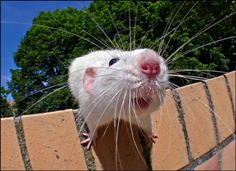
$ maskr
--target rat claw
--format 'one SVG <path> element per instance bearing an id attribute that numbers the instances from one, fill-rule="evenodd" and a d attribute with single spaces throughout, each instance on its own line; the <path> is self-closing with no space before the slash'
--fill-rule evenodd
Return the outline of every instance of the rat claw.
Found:
<path id="1" fill-rule="evenodd" d="M 86 137 L 90 136 L 89 135 L 88 133 L 84 132 L 81 134 L 84 135 Z"/>
<path id="2" fill-rule="evenodd" d="M 149 134 L 145 132 L 145 135 L 147 139 L 148 140 L 152 143 L 156 143 L 156 140 L 155 139 L 159 137 L 157 135 L 153 133 Z"/>
<path id="3" fill-rule="evenodd" d="M 84 140 L 81 142 L 81 145 L 85 145 L 83 146 L 87 145 L 86 148 L 88 150 L 91 148 L 92 144 L 92 142 L 90 138 L 88 138 Z"/>
<path id="4" fill-rule="evenodd" d="M 155 139 L 159 137 L 157 135 L 153 135 L 150 137 L 150 141 L 153 143 L 156 143 Z"/>
<path id="5" fill-rule="evenodd" d="M 81 142 L 81 145 L 86 146 L 86 149 L 89 150 L 93 144 L 94 146 L 95 144 L 96 133 L 93 137 L 92 139 L 92 137 L 89 133 L 85 132 L 82 133 L 82 134 L 86 139 Z"/>
<path id="6" fill-rule="evenodd" d="M 83 145 L 86 144 L 90 141 L 90 138 L 88 138 L 84 140 L 80 143 Z"/>
<path id="7" fill-rule="evenodd" d="M 93 142 L 89 136 L 88 137 L 80 143 L 82 144 L 80 145 L 86 146 L 86 148 L 88 151 L 91 147 L 92 145 L 92 141 Z M 86 135 L 85 134 L 85 136 L 86 136 Z"/>
<path id="8" fill-rule="evenodd" d="M 94 141 L 90 140 L 86 147 L 86 148 L 88 151 L 91 147 L 93 143 L 93 142 Z"/>

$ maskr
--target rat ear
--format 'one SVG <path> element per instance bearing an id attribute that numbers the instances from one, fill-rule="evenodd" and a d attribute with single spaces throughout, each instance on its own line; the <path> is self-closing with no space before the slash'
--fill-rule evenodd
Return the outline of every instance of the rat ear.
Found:
<path id="1" fill-rule="evenodd" d="M 83 83 L 85 89 L 87 93 L 91 95 L 93 94 L 92 90 L 93 88 L 93 84 L 95 80 L 96 70 L 95 68 L 91 67 L 90 67 L 86 69 L 85 72 Z"/>

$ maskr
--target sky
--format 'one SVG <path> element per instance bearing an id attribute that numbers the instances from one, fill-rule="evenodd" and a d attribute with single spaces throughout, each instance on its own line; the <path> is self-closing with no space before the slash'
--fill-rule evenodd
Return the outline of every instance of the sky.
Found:
<path id="1" fill-rule="evenodd" d="M 21 40 L 24 36 L 27 30 L 29 30 L 32 25 L 33 18 L 37 16 L 42 11 L 53 11 L 57 9 L 62 9 L 66 8 L 70 6 L 80 9 L 84 7 L 88 7 L 92 1 L 1 1 L 1 86 L 7 87 L 7 80 L 11 80 L 11 74 L 10 70 L 17 68 L 14 62 L 14 54 L 17 50 Z M 12 96 L 10 94 L 7 99 L 12 100 Z"/>

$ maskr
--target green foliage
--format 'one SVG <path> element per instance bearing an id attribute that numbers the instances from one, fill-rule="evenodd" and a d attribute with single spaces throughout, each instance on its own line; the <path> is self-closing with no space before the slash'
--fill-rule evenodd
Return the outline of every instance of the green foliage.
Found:
<path id="1" fill-rule="evenodd" d="M 165 37 L 165 41 L 162 47 L 164 51 L 163 57 L 167 58 L 180 46 L 191 39 L 191 37 L 207 26 L 213 24 L 236 10 L 236 6 L 234 2 L 224 1 L 215 1 L 199 2 L 193 9 L 185 19 L 185 16 L 196 1 L 186 1 L 180 9 L 181 4 L 176 1 L 159 1 L 155 2 L 137 1 L 95 1 L 86 9 L 79 10 L 69 7 L 63 10 L 56 10 L 53 12 L 41 12 L 34 20 L 33 25 L 22 40 L 15 55 L 15 62 L 19 68 L 12 71 L 12 80 L 9 84 L 10 89 L 16 102 L 19 114 L 43 97 L 53 91 L 51 88 L 44 91 L 39 90 L 62 83 L 66 83 L 67 79 L 67 69 L 72 59 L 76 57 L 81 56 L 93 50 L 119 48 L 127 50 L 137 48 L 140 44 L 142 48 L 152 48 L 158 51 L 160 41 L 157 41 L 163 34 L 167 24 L 171 22 L 174 16 L 176 16 L 168 31 L 172 31 Z M 235 69 L 235 39 L 232 39 L 207 46 L 194 50 L 187 54 L 183 55 L 185 51 L 196 48 L 209 42 L 227 37 L 236 35 L 235 22 L 236 17 L 234 15 L 201 34 L 190 42 L 177 53 L 173 57 L 173 62 L 169 64 L 169 69 L 205 69 L 229 71 Z M 44 99 L 39 103 L 26 112 L 30 113 L 43 112 L 77 107 L 67 87 Z M 179 83 L 175 79 L 174 82 Z M 131 33 L 129 26 L 131 26 Z"/>
<path id="2" fill-rule="evenodd" d="M 10 92 L 3 87 L 1 87 L 1 117 L 8 117 L 13 116 L 13 105 L 12 107 L 8 101 L 7 102 L 7 97 Z"/>

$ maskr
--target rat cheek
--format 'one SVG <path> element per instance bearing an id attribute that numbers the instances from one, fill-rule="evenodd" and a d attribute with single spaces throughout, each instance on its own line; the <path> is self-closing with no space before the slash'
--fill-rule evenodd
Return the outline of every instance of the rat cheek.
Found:
<path id="1" fill-rule="evenodd" d="M 93 95 L 93 87 L 95 79 L 96 74 L 96 70 L 97 69 L 90 67 L 86 69 L 84 78 L 83 82 L 84 86 L 85 89 L 88 94 Z"/>

